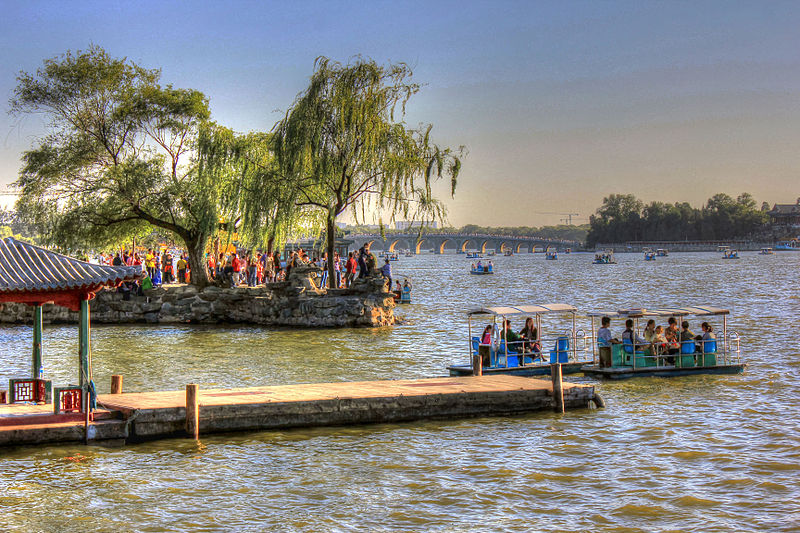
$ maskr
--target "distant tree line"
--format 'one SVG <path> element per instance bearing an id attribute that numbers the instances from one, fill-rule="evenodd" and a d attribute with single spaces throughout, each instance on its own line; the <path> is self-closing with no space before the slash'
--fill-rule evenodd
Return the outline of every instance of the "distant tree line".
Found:
<path id="1" fill-rule="evenodd" d="M 646 204 L 631 194 L 620 195 L 613 194 L 603 199 L 603 203 L 591 217 L 586 242 L 589 248 L 599 243 L 615 243 L 633 241 L 721 240 L 741 238 L 761 232 L 769 218 L 767 214 L 768 206 L 757 207 L 756 202 L 749 193 L 742 193 L 735 199 L 723 193 L 713 195 L 701 208 L 696 208 L 685 202 L 667 203 L 656 201 Z"/>

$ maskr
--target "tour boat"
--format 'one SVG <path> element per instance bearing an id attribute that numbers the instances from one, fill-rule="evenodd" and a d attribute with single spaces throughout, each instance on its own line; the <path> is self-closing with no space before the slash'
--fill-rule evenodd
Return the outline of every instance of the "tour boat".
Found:
<path id="1" fill-rule="evenodd" d="M 486 307 L 471 310 L 467 313 L 470 361 L 447 367 L 451 376 L 474 375 L 473 363 L 478 365 L 480 353 L 480 337 L 488 321 L 499 334 L 494 336 L 495 340 L 488 347 L 490 355 L 490 365 L 482 366 L 482 374 L 509 374 L 527 376 L 550 374 L 551 363 L 562 363 L 562 373 L 567 374 L 580 372 L 582 367 L 592 362 L 585 350 L 585 332 L 576 328 L 576 308 L 568 304 L 557 303 L 551 304 Z M 513 347 L 506 343 L 502 329 L 504 319 L 518 319 L 513 329 L 519 331 L 528 317 L 533 318 L 538 336 L 537 349 L 525 344 L 512 343 Z M 550 324 L 547 335 L 543 335 L 543 319 L 545 315 L 556 318 L 552 322 L 559 322 L 558 326 Z M 568 329 L 562 333 L 556 333 L 558 327 L 566 325 Z"/>
<path id="2" fill-rule="evenodd" d="M 738 259 L 740 258 L 737 250 L 730 249 L 726 249 L 724 250 L 723 251 L 723 259 Z"/>
<path id="3" fill-rule="evenodd" d="M 647 261 L 655 261 L 656 259 L 656 253 L 649 249 L 645 249 L 644 252 L 644 260 Z"/>
<path id="4" fill-rule="evenodd" d="M 493 265 L 490 263 L 483 265 L 479 262 L 477 266 L 473 265 L 471 266 L 470 273 L 476 275 L 484 275 L 493 274 Z"/>
<path id="5" fill-rule="evenodd" d="M 558 255 L 557 251 L 549 251 L 549 249 L 546 253 L 545 259 L 548 260 L 556 260 L 558 259 Z"/>
<path id="6" fill-rule="evenodd" d="M 617 264 L 615 259 L 613 250 L 607 250 L 603 252 L 595 255 L 593 262 L 593 264 Z"/>
<path id="7" fill-rule="evenodd" d="M 387 257 L 390 261 L 398 261 L 399 259 L 399 255 L 396 253 L 390 253 L 392 254 L 388 254 Z"/>
<path id="8" fill-rule="evenodd" d="M 513 251 L 509 250 L 508 250 L 504 252 L 504 256 L 512 256 L 514 255 Z"/>
<path id="9" fill-rule="evenodd" d="M 570 254 L 572 252 L 571 248 L 566 248 L 563 253 L 566 254 Z"/>
<path id="10" fill-rule="evenodd" d="M 414 253 L 410 251 L 406 251 L 405 254 L 406 257 L 413 257 L 415 255 Z"/>
<path id="11" fill-rule="evenodd" d="M 612 379 L 622 379 L 652 376 L 663 377 L 702 374 L 740 374 L 746 366 L 741 360 L 740 336 L 737 332 L 728 329 L 727 317 L 730 310 L 707 306 L 693 306 L 680 308 L 648 309 L 644 308 L 609 311 L 589 312 L 592 322 L 592 343 L 593 363 L 582 367 L 583 373 L 589 376 Z M 611 345 L 611 366 L 601 366 L 595 328 L 604 315 L 612 319 L 612 330 L 623 329 L 626 319 L 633 319 L 635 337 L 641 334 L 639 327 L 651 318 L 665 326 L 670 317 L 674 317 L 679 323 L 692 317 L 696 321 L 691 325 L 699 328 L 698 317 L 708 322 L 717 321 L 711 324 L 712 328 L 718 327 L 721 318 L 721 337 L 704 341 L 688 340 L 681 343 L 678 354 L 654 353 L 650 346 L 635 345 L 628 339 Z"/>
<path id="12" fill-rule="evenodd" d="M 664 249 L 657 249 L 656 252 L 656 256 L 661 257 L 667 257 L 668 255 L 668 250 Z"/>
<path id="13" fill-rule="evenodd" d="M 471 259 L 478 259 L 483 257 L 481 253 L 479 252 L 467 252 L 466 254 L 466 258 Z"/>
<path id="14" fill-rule="evenodd" d="M 759 255 L 774 255 L 774 252 L 772 248 L 762 248 L 760 252 L 759 251 Z"/>
<path id="15" fill-rule="evenodd" d="M 496 251 L 493 250 L 487 253 L 488 256 L 491 257 L 496 255 Z"/>

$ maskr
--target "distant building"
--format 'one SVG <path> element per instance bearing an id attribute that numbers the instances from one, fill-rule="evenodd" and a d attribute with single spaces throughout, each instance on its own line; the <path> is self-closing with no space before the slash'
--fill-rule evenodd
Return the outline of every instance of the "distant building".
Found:
<path id="1" fill-rule="evenodd" d="M 800 227 L 800 197 L 795 204 L 774 204 L 773 208 L 768 213 L 771 224 L 775 226 L 796 227 Z"/>
<path id="2" fill-rule="evenodd" d="M 421 222 L 405 221 L 394 221 L 394 229 L 399 230 L 406 230 L 413 226 L 419 227 L 421 224 Z M 438 222 L 434 221 L 428 223 L 428 227 L 436 229 L 438 226 Z"/>

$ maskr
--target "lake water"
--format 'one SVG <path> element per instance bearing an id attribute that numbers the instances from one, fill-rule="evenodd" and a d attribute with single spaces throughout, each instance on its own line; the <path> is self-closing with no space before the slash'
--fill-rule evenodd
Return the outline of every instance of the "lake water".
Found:
<path id="1" fill-rule="evenodd" d="M 618 265 L 593 265 L 587 254 L 561 255 L 557 261 L 545 261 L 543 254 L 494 257 L 494 276 L 469 276 L 469 260 L 457 255 L 404 257 L 392 267 L 414 280 L 414 304 L 397 309 L 406 322 L 390 329 L 294 330 L 247 327 L 163 326 L 93 327 L 92 334 L 95 379 L 100 390 L 109 390 L 111 373 L 123 374 L 125 391 L 177 389 L 192 381 L 204 388 L 445 375 L 448 363 L 466 359 L 466 309 L 478 305 L 565 302 L 586 310 L 707 304 L 732 309 L 729 327 L 743 335 L 743 355 L 749 366 L 743 375 L 637 379 L 616 383 L 595 382 L 608 408 L 523 416 L 204 436 L 199 444 L 189 439 L 174 439 L 117 448 L 70 446 L 0 449 L 0 531 L 400 531 L 564 531 L 800 531 L 800 287 L 800 252 L 768 256 L 744 252 L 740 261 L 723 261 L 718 254 L 677 254 L 646 263 L 639 254 L 618 255 Z M 59 384 L 76 381 L 77 329 L 70 326 L 44 327 L 45 374 Z M 0 379 L 30 374 L 30 327 L 0 327 Z M 622 323 L 611 328 L 621 335 Z"/>

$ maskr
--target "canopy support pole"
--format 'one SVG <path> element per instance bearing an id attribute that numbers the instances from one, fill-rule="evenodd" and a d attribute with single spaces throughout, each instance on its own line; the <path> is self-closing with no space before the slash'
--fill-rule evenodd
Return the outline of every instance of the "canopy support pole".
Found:
<path id="1" fill-rule="evenodd" d="M 39 304 L 34 306 L 33 327 L 33 341 L 32 364 L 32 379 L 38 379 L 42 370 L 42 305 Z"/>
<path id="2" fill-rule="evenodd" d="M 89 303 L 87 299 L 81 299 L 80 303 L 79 320 L 79 383 L 82 388 L 88 387 L 89 373 Z"/>

